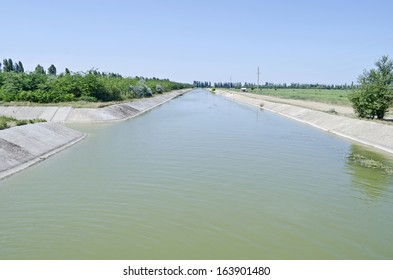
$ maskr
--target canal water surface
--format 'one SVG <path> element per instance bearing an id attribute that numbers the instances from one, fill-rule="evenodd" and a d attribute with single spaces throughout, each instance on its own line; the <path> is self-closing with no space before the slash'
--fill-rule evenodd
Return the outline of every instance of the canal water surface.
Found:
<path id="1" fill-rule="evenodd" d="M 0 259 L 393 259 L 393 194 L 392 157 L 379 153 L 303 124 L 256 108 L 239 104 L 202 90 L 194 90 L 134 119 L 118 123 L 72 126 L 89 134 L 88 138 L 73 147 L 5 180 L 0 181 Z M 373 168 L 365 167 L 371 161 Z"/>

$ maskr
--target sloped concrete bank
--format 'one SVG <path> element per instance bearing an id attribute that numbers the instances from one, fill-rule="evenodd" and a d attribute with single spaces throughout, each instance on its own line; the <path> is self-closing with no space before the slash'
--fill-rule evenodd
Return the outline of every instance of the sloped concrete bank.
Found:
<path id="1" fill-rule="evenodd" d="M 382 150 L 393 154 L 393 126 L 371 121 L 357 119 L 334 115 L 322 112 L 286 104 L 276 103 L 253 98 L 248 96 L 244 96 L 240 93 L 217 90 L 216 92 L 221 95 L 234 101 L 244 103 L 258 107 L 261 107 L 266 110 L 285 116 L 335 134 Z"/>
<path id="2" fill-rule="evenodd" d="M 104 122 L 124 120 L 136 116 L 154 108 L 178 96 L 183 94 L 190 90 L 188 89 L 184 90 L 179 90 L 164 94 L 155 96 L 151 98 L 145 98 L 133 101 L 133 102 L 119 104 L 97 109 L 79 108 L 75 108 L 70 111 L 61 122 L 70 123 L 81 123 Z"/>
<path id="3" fill-rule="evenodd" d="M 19 106 L 0 107 L 0 115 L 6 115 L 14 117 L 18 119 L 44 119 L 48 121 L 47 123 L 39 123 L 11 128 L 4 130 L 0 130 L 0 179 L 7 177 L 45 159 L 50 156 L 66 148 L 71 146 L 86 137 L 85 134 L 66 127 L 59 123 L 88 123 L 118 121 L 127 119 L 136 116 L 154 108 L 190 90 L 190 88 L 185 90 L 179 90 L 149 98 L 140 99 L 132 102 L 95 109 L 64 107 L 46 107 L 42 106 L 38 107 Z"/>
<path id="4" fill-rule="evenodd" d="M 81 123 L 100 122 L 115 121 L 130 118 L 153 108 L 189 91 L 189 89 L 178 90 L 148 98 L 140 99 L 132 102 L 119 104 L 96 109 L 94 108 L 73 108 L 69 106 L 60 107 L 52 106 L 0 106 L 0 115 L 4 115 L 16 118 L 17 119 L 44 119 L 49 122 L 68 123 Z"/>
<path id="5" fill-rule="evenodd" d="M 0 131 L 0 179 L 7 177 L 45 159 L 50 156 L 80 141 L 86 136 L 85 134 L 66 127 L 60 124 L 47 122 L 49 123 L 39 123 L 5 129 Z"/>

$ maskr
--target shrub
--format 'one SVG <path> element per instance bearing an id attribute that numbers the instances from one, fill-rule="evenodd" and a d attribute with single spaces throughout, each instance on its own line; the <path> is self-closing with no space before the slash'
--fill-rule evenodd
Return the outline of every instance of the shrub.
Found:
<path id="1" fill-rule="evenodd" d="M 27 120 L 17 120 L 16 123 L 17 126 L 25 125 L 29 123 L 29 121 Z"/>
<path id="2" fill-rule="evenodd" d="M 152 95 L 152 91 L 146 84 L 144 79 L 140 79 L 140 80 L 136 86 L 132 86 L 130 87 L 130 91 L 132 91 L 138 98 L 145 97 L 151 97 Z"/>
<path id="3" fill-rule="evenodd" d="M 8 126 L 7 122 L 0 121 L 0 130 L 2 130 L 8 128 Z"/>
<path id="4" fill-rule="evenodd" d="M 57 76 L 54 68 L 46 74 L 42 66 L 37 66 L 37 71 L 31 72 L 26 72 L 10 71 L 4 72 L 0 71 L 0 101 L 10 102 L 11 101 L 25 101 L 42 103 L 55 102 L 64 102 L 78 100 L 83 100 L 91 102 L 98 101 L 113 101 L 124 100 L 132 98 L 145 97 L 151 96 L 156 93 L 160 94 L 167 91 L 190 87 L 189 84 L 178 83 L 165 79 L 154 78 L 150 79 L 126 77 L 113 73 L 104 73 L 93 69 L 86 72 L 73 73 L 67 69 L 65 74 L 61 73 Z"/>
<path id="5" fill-rule="evenodd" d="M 164 92 L 164 88 L 159 84 L 156 84 L 156 93 L 161 94 Z"/>
<path id="6" fill-rule="evenodd" d="M 388 110 L 393 101 L 393 61 L 386 56 L 384 56 L 374 64 L 378 67 L 369 71 L 365 71 L 358 79 L 360 86 L 351 93 L 348 96 L 357 115 L 362 118 L 375 118 L 382 119 Z"/>

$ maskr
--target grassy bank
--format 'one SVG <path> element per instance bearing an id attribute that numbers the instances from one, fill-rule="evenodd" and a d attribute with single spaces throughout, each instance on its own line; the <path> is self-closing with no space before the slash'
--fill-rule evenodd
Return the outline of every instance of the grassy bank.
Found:
<path id="1" fill-rule="evenodd" d="M 351 105 L 348 99 L 348 95 L 352 90 L 334 89 L 287 89 L 281 89 L 283 88 L 275 89 L 263 89 L 256 89 L 247 91 L 250 93 L 277 97 L 287 99 L 305 100 L 312 101 L 321 102 L 330 104 L 347 105 Z"/>
<path id="2" fill-rule="evenodd" d="M 40 122 L 44 122 L 46 121 L 41 119 L 27 120 L 18 120 L 12 117 L 4 116 L 0 116 L 0 130 L 6 129 L 11 127 L 18 126 L 35 123 Z"/>

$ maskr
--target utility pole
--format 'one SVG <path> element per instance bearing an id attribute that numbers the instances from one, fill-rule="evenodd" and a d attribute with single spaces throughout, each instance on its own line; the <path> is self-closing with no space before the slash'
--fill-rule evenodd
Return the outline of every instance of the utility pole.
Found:
<path id="1" fill-rule="evenodd" d="M 230 88 L 232 88 L 232 80 L 230 75 Z"/>
<path id="2" fill-rule="evenodd" d="M 258 65 L 257 78 L 257 89 L 259 89 L 259 76 L 260 74 L 259 67 Z"/>

